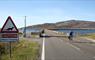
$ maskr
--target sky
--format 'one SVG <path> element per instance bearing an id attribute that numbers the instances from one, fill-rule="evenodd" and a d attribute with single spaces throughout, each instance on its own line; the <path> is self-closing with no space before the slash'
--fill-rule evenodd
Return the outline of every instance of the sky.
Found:
<path id="1" fill-rule="evenodd" d="M 18 28 L 24 27 L 24 23 L 25 17 L 26 15 L 27 26 L 39 24 L 46 23 L 53 23 L 62 21 L 73 20 L 71 19 L 78 20 L 94 21 L 95 21 L 95 0 L 0 0 L 0 27 L 1 29 L 8 16 L 11 16 L 14 22 Z"/>

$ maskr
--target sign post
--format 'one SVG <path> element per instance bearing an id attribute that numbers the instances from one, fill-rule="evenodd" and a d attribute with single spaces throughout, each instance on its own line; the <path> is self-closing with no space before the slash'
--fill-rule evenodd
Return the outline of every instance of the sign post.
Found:
<path id="1" fill-rule="evenodd" d="M 9 42 L 10 48 L 10 60 L 11 60 L 12 54 L 11 56 L 12 52 L 11 43 L 11 41 Z"/>
<path id="2" fill-rule="evenodd" d="M 9 16 L 3 26 L 1 30 L 1 33 L 0 42 L 8 42 L 9 43 L 10 51 L 10 60 L 11 60 L 12 54 L 11 56 L 12 52 L 12 48 L 11 43 L 13 42 L 17 42 L 19 39 L 19 33 L 18 35 L 19 32 L 11 17 Z"/>

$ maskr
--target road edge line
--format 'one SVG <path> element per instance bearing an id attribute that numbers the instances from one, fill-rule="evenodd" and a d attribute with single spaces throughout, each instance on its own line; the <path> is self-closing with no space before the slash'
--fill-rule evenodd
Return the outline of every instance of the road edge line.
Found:
<path id="1" fill-rule="evenodd" d="M 42 46 L 42 51 L 41 60 L 45 60 L 45 37 L 43 37 Z M 45 36 L 45 34 L 42 35 Z"/>

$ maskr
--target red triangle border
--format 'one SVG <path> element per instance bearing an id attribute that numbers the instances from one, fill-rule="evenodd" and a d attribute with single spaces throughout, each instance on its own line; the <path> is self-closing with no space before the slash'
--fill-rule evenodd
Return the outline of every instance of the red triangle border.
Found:
<path id="1" fill-rule="evenodd" d="M 19 32 L 17 28 L 12 19 L 10 15 L 5 22 L 1 30 L 1 33 L 18 33 Z M 3 30 L 7 23 L 9 19 L 10 19 L 13 24 L 15 29 L 17 30 L 15 31 L 3 31 Z"/>

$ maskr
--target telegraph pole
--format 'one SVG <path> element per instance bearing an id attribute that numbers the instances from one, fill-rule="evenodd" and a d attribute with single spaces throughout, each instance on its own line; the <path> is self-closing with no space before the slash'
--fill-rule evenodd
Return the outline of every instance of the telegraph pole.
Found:
<path id="1" fill-rule="evenodd" d="M 25 23 L 24 33 L 24 37 L 26 37 L 26 17 L 25 15 L 24 25 Z"/>

